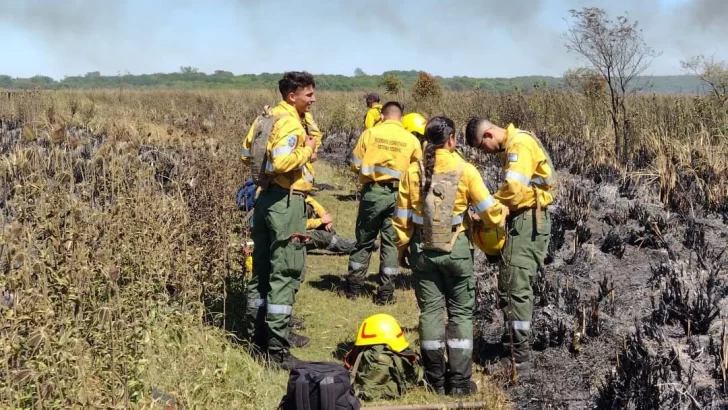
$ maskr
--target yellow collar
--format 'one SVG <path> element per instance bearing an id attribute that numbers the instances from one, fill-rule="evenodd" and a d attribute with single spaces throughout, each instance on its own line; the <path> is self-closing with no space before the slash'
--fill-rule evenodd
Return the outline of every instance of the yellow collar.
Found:
<path id="1" fill-rule="evenodd" d="M 517 134 L 518 130 L 515 126 L 515 125 L 511 123 L 510 122 L 506 128 L 504 139 L 501 145 L 501 148 L 506 147 L 506 146 L 508 142 L 513 136 Z"/>
<path id="2" fill-rule="evenodd" d="M 403 126 L 401 122 L 396 120 L 386 120 L 381 123 L 383 124 L 393 124 L 398 126 L 401 128 L 403 128 Z"/>
<path id="3" fill-rule="evenodd" d="M 281 100 L 278 105 L 279 106 L 281 107 L 292 116 L 297 117 L 302 119 L 305 117 L 305 113 L 304 115 L 299 114 L 294 106 L 290 104 L 286 101 L 285 100 Z"/>

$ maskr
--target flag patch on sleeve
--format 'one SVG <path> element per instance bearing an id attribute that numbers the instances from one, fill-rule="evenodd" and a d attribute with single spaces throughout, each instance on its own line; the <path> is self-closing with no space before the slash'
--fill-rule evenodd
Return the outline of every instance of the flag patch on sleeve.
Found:
<path id="1" fill-rule="evenodd" d="M 509 153 L 508 156 L 508 161 L 511 162 L 517 162 L 518 160 L 518 154 L 516 153 Z"/>

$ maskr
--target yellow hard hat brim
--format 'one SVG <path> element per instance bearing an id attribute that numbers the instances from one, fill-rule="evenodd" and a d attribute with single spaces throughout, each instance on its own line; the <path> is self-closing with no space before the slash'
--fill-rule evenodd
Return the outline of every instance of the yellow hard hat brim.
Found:
<path id="1" fill-rule="evenodd" d="M 397 338 L 389 343 L 388 345 L 390 349 L 398 353 L 406 349 L 409 345 L 409 344 L 403 334 L 402 336 Z"/>

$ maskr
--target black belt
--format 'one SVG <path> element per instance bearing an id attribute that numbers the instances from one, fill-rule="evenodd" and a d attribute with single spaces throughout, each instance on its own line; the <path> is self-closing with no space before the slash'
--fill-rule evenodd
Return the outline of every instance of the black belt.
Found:
<path id="1" fill-rule="evenodd" d="M 290 192 L 290 188 L 285 188 L 275 183 L 270 183 L 269 187 L 268 189 L 272 191 L 276 191 L 288 193 Z M 295 195 L 298 195 L 306 197 L 308 193 L 298 190 L 293 190 L 291 193 Z"/>
<path id="2" fill-rule="evenodd" d="M 380 187 L 384 187 L 392 189 L 398 189 L 399 185 L 399 181 L 397 180 L 393 180 L 388 181 L 377 181 L 369 182 L 368 185 L 372 185 Z"/>

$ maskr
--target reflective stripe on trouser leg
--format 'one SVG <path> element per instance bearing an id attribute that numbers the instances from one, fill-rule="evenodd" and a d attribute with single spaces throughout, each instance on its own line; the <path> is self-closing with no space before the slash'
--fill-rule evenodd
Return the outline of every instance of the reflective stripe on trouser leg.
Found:
<path id="1" fill-rule="evenodd" d="M 385 215 L 382 215 L 381 232 L 380 261 L 380 269 L 378 281 L 380 287 L 387 292 L 394 292 L 394 282 L 399 272 L 398 252 L 396 246 L 396 232 L 393 226 L 392 217 L 396 201 L 396 191 L 390 194 L 389 202 L 391 206 L 388 210 L 384 211 Z"/>
<path id="2" fill-rule="evenodd" d="M 264 222 L 265 212 L 253 212 L 252 218 L 258 222 L 253 225 L 251 232 L 252 239 L 257 245 L 253 250 L 253 271 L 247 283 L 245 336 L 252 342 L 263 349 L 267 348 L 267 328 L 265 322 L 265 301 L 269 288 L 270 258 L 270 233 Z"/>
<path id="3" fill-rule="evenodd" d="M 449 297 L 448 312 L 449 320 L 447 326 L 447 352 L 449 368 L 449 382 L 452 387 L 467 388 L 472 375 L 473 329 L 473 313 L 475 302 L 475 279 L 472 273 L 472 263 L 469 258 L 462 261 L 462 269 L 469 272 L 466 276 L 446 276 L 444 280 L 446 293 Z M 464 249 L 463 253 L 469 254 L 469 249 Z"/>
<path id="4" fill-rule="evenodd" d="M 427 383 L 434 388 L 441 388 L 445 386 L 445 378 L 447 367 L 445 356 L 446 345 L 445 340 L 445 320 L 444 316 L 446 307 L 442 277 L 438 272 L 437 268 L 423 260 L 422 265 L 412 269 L 418 306 L 420 311 L 419 325 L 420 348 Z M 415 253 L 415 247 L 411 245 L 411 250 Z M 413 255 L 413 260 L 418 256 Z"/>
<path id="5" fill-rule="evenodd" d="M 292 233 L 305 233 L 305 205 L 303 197 L 296 195 L 292 195 L 289 200 L 287 193 L 283 193 L 272 206 L 272 211 L 267 213 L 266 222 L 269 228 L 279 239 L 271 246 L 270 265 L 270 288 L 266 300 L 266 322 L 268 330 L 268 350 L 274 352 L 291 347 L 288 341 L 290 319 L 293 309 L 296 293 L 300 285 L 305 263 L 306 250 L 304 244 L 295 242 L 289 238 Z"/>
<path id="6" fill-rule="evenodd" d="M 532 286 L 537 275 L 538 266 L 543 263 L 548 246 L 549 235 L 534 233 L 535 223 L 533 214 L 528 212 L 515 218 L 508 222 L 508 230 L 515 229 L 519 235 L 508 235 L 504 249 L 499 275 L 498 285 L 499 289 L 499 303 L 504 315 L 504 326 L 502 340 L 507 353 L 512 351 L 516 361 L 529 360 L 530 356 L 532 332 L 531 325 L 533 310 L 533 291 Z M 546 224 L 547 232 L 550 232 L 550 223 L 541 221 Z"/>
<path id="7" fill-rule="evenodd" d="M 354 249 L 356 245 L 356 240 L 350 239 L 345 238 L 338 235 L 334 235 L 335 242 L 332 241 L 332 245 L 331 246 L 330 251 L 339 253 L 343 254 L 347 254 L 351 253 Z"/>

